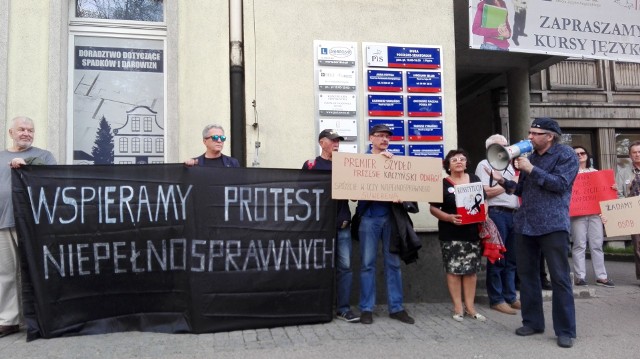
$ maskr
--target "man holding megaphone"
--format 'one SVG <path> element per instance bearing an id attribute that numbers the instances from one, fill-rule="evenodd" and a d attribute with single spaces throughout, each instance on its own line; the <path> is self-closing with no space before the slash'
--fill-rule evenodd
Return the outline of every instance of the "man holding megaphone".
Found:
<path id="1" fill-rule="evenodd" d="M 553 324 L 558 346 L 565 348 L 572 347 L 576 333 L 575 308 L 570 275 L 570 267 L 568 259 L 570 226 L 569 207 L 573 183 L 577 175 L 579 166 L 577 158 L 572 148 L 560 143 L 562 132 L 557 122 L 549 118 L 536 118 L 531 125 L 528 137 L 534 152 L 529 156 L 514 156 L 516 167 L 521 171 L 518 182 L 504 179 L 500 171 L 487 170 L 491 177 L 504 188 L 506 193 L 520 196 L 522 200 L 521 206 L 514 216 L 514 226 L 517 240 L 516 251 L 518 275 L 520 279 L 522 326 L 515 331 L 517 335 L 526 336 L 545 332 L 545 326 L 540 275 L 540 253 L 544 254 L 550 274 L 553 290 L 552 308 Z"/>

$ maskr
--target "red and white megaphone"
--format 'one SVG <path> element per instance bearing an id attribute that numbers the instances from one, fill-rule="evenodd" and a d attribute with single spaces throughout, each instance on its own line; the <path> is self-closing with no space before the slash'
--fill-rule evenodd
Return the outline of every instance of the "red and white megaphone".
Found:
<path id="1" fill-rule="evenodd" d="M 492 168 L 500 171 L 505 170 L 513 159 L 529 153 L 533 151 L 533 148 L 530 140 L 523 140 L 515 144 L 508 146 L 504 146 L 494 143 L 487 148 L 487 159 Z"/>

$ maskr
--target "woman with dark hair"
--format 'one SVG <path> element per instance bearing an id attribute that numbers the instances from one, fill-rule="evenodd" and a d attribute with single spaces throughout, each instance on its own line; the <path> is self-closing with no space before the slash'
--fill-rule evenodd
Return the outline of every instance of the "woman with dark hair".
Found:
<path id="1" fill-rule="evenodd" d="M 448 152 L 443 162 L 443 167 L 449 175 L 443 181 L 443 203 L 430 203 L 430 213 L 438 219 L 439 238 L 441 247 L 448 288 L 453 304 L 453 320 L 462 321 L 465 314 L 474 319 L 485 322 L 486 318 L 477 312 L 474 305 L 477 277 L 481 261 L 481 248 L 479 235 L 478 224 L 462 224 L 462 216 L 457 213 L 454 189 L 454 185 L 482 182 L 475 174 L 470 174 L 466 172 L 468 164 L 468 153 L 462 149 L 456 149 Z"/>
<path id="2" fill-rule="evenodd" d="M 472 27 L 472 33 L 483 37 L 483 44 L 479 47 L 482 49 L 508 51 L 509 45 L 508 39 L 511 37 L 511 29 L 506 14 L 506 3 L 502 0 L 482 0 L 478 3 Z M 504 23 L 499 24 L 495 28 L 493 24 L 489 27 L 483 27 L 483 19 L 485 11 L 489 11 L 485 6 L 491 6 L 504 9 Z"/>
<path id="3" fill-rule="evenodd" d="M 571 235 L 573 243 L 572 250 L 572 255 L 574 268 L 575 286 L 587 286 L 586 277 L 585 254 L 587 243 L 589 246 L 592 263 L 596 278 L 596 284 L 608 287 L 614 287 L 614 283 L 608 278 L 604 263 L 603 244 L 603 223 L 600 215 L 593 215 L 577 216 L 571 217 Z M 593 172 L 598 171 L 591 165 L 591 157 L 586 148 L 579 146 L 574 146 L 573 148 L 579 160 L 579 173 Z"/>

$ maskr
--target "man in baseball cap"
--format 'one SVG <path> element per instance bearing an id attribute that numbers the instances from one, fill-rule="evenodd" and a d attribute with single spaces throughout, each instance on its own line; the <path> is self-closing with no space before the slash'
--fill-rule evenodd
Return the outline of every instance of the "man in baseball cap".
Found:
<path id="1" fill-rule="evenodd" d="M 388 126 L 383 124 L 378 124 L 371 127 L 369 133 L 370 136 L 375 134 L 376 133 L 387 133 L 388 135 L 392 135 L 392 132 Z"/>
<path id="2" fill-rule="evenodd" d="M 319 141 L 323 139 L 324 138 L 331 140 L 340 139 L 338 140 L 342 141 L 345 139 L 343 137 L 339 135 L 337 131 L 333 129 L 325 129 L 320 132 L 318 139 Z"/>
<path id="3" fill-rule="evenodd" d="M 532 128 L 536 128 L 545 130 L 553 132 L 559 135 L 563 135 L 562 134 L 560 127 L 556 121 L 550 118 L 535 118 L 531 125 Z"/>
<path id="4" fill-rule="evenodd" d="M 336 269 L 336 318 L 352 323 L 358 323 L 361 317 L 351 310 L 350 302 L 353 273 L 351 268 L 352 246 L 351 229 L 350 225 L 351 219 L 351 214 L 348 202 L 347 200 L 336 200 L 337 204 L 336 235 L 336 258 L 337 262 Z M 302 167 L 303 170 L 332 170 L 332 153 L 338 151 L 340 141 L 344 139 L 335 129 L 323 129 L 318 136 L 318 142 L 321 148 L 321 154 L 314 159 L 305 161 Z"/>

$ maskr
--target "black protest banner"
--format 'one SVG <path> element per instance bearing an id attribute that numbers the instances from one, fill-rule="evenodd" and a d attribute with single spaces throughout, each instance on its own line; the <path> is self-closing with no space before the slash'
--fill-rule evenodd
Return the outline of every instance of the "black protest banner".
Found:
<path id="1" fill-rule="evenodd" d="M 29 166 L 12 172 L 13 200 L 22 259 L 24 315 L 28 328 L 28 339 L 136 330 L 170 333 L 200 333 L 323 322 L 332 320 L 335 220 L 335 206 L 330 195 L 330 174 L 320 171 L 226 168 L 187 168 L 181 165 L 116 166 Z"/>

